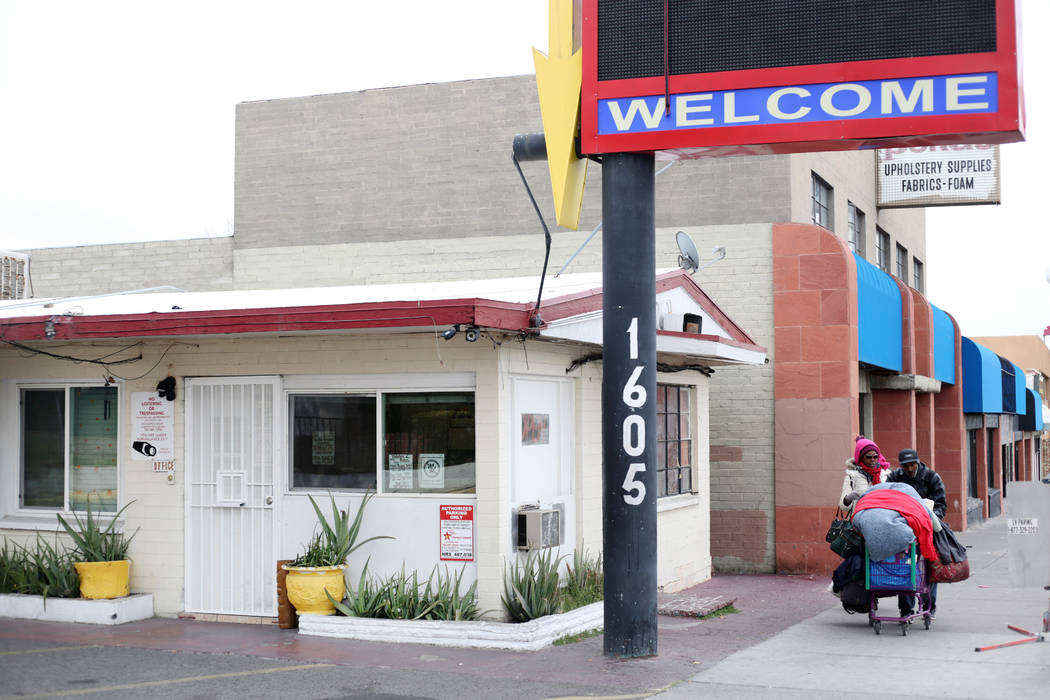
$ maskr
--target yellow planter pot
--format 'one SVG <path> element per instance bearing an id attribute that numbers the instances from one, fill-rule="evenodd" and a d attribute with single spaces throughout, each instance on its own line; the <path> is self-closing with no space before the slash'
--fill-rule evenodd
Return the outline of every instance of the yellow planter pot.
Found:
<path id="1" fill-rule="evenodd" d="M 322 567 L 294 567 L 286 564 L 281 567 L 287 572 L 285 586 L 288 598 L 299 614 L 331 615 L 335 614 L 335 608 L 326 595 L 325 590 L 337 601 L 341 601 L 345 592 L 344 570 L 348 568 L 346 564 Z"/>
<path id="2" fill-rule="evenodd" d="M 92 562 L 75 562 L 74 567 L 79 576 L 81 597 L 89 599 L 108 599 L 127 596 L 130 594 L 129 585 L 130 560 L 120 560 L 118 561 Z"/>

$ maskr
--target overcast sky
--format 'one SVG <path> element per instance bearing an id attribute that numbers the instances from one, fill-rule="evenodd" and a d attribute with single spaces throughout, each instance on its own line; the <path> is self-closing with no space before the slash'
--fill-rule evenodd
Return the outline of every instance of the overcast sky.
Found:
<path id="1" fill-rule="evenodd" d="M 533 73 L 531 47 L 547 50 L 547 0 L 363 1 L 184 0 L 180 2 L 92 0 L 0 0 L 0 250 L 229 235 L 233 232 L 234 107 L 239 102 L 431 82 Z M 957 318 L 965 335 L 1040 334 L 1050 323 L 1050 217 L 1046 216 L 1045 167 L 1050 160 L 1050 105 L 1048 99 L 1050 0 L 1023 0 L 1028 142 L 1003 147 L 1003 205 L 930 209 L 927 219 L 927 297 Z"/>

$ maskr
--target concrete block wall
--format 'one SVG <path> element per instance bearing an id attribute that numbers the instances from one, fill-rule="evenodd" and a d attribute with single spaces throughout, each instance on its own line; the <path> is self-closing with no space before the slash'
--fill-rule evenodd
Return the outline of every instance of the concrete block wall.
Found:
<path id="1" fill-rule="evenodd" d="M 542 131 L 534 75 L 512 77 L 411 86 L 240 104 L 236 115 L 235 244 L 237 250 L 354 243 L 453 238 L 495 238 L 542 231 L 510 156 L 514 134 Z M 786 155 L 697 161 L 676 164 L 658 178 L 657 226 L 785 220 L 790 214 Z M 551 228 L 556 230 L 546 162 L 529 162 L 521 165 Z M 601 220 L 601 177 L 599 167 L 591 163 L 580 221 L 581 228 L 592 229 Z"/>
<path id="2" fill-rule="evenodd" d="M 233 285 L 233 237 L 221 237 L 53 248 L 29 249 L 32 292 L 36 298 L 101 294 L 170 285 L 188 291 L 209 291 L 231 289 Z"/>
<path id="3" fill-rule="evenodd" d="M 683 227 L 706 257 L 714 246 L 726 246 L 726 258 L 696 273 L 696 279 L 707 294 L 759 345 L 767 348 L 769 363 L 763 366 L 717 367 L 710 379 L 710 467 L 712 555 L 716 571 L 771 572 L 774 566 L 774 512 L 775 508 L 773 370 L 774 366 L 772 226 L 758 224 L 737 226 Z"/>

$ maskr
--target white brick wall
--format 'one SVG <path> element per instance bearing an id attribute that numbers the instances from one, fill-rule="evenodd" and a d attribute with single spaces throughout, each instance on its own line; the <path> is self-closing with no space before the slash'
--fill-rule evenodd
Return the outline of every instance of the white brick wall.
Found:
<path id="1" fill-rule="evenodd" d="M 122 443 L 130 432 L 129 403 L 132 392 L 154 390 L 158 381 L 169 374 L 179 379 L 175 407 L 175 484 L 169 485 L 164 474 L 152 472 L 150 463 L 131 460 L 128 447 L 120 452 L 122 499 L 136 501 L 125 513 L 128 529 L 141 528 L 131 547 L 133 590 L 153 593 L 157 614 L 172 615 L 182 611 L 184 602 L 185 414 L 185 378 L 216 376 L 475 372 L 477 476 L 476 551 L 481 608 L 499 610 L 504 563 L 510 555 L 509 488 L 511 441 L 516 437 L 510 416 L 508 378 L 512 373 L 564 377 L 572 360 L 593 350 L 529 340 L 526 348 L 512 336 L 495 348 L 488 342 L 437 341 L 432 333 L 394 336 L 374 334 L 286 338 L 151 340 L 142 345 L 143 360 L 115 368 L 115 373 L 135 377 L 159 362 L 158 366 L 139 379 L 122 382 Z M 576 474 L 579 539 L 592 553 L 601 549 L 600 363 L 591 363 L 575 370 L 577 415 Z M 99 370 L 42 357 L 29 357 L 4 349 L 0 353 L 0 432 L 0 492 L 0 517 L 17 506 L 18 437 L 18 396 L 14 378 L 95 379 Z M 661 582 L 670 589 L 706 578 L 710 574 L 705 492 L 697 505 L 661 514 Z M 51 351 L 86 357 L 100 354 L 126 343 L 98 342 L 48 347 Z M 382 533 L 380 516 L 374 508 L 365 516 L 370 528 Z M 16 540 L 25 539 L 27 531 L 3 529 L 0 534 Z M 697 394 L 699 418 L 706 392 L 702 376 Z M 696 434 L 703 435 L 705 421 L 701 420 Z M 39 522 L 46 527 L 52 521 L 45 517 Z M 705 449 L 699 459 L 703 471 Z M 673 380 L 685 381 L 681 373 Z"/>

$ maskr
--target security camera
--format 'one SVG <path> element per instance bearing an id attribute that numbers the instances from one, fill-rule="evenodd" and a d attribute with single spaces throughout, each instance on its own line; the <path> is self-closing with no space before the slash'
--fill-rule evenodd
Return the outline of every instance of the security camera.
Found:
<path id="1" fill-rule="evenodd" d="M 448 329 L 441 333 L 441 337 L 447 341 L 454 337 L 458 331 L 458 326 L 454 325 Z"/>
<path id="2" fill-rule="evenodd" d="M 479 330 L 476 328 L 468 328 L 465 332 L 464 336 L 466 341 L 472 343 L 477 341 L 479 337 Z"/>

